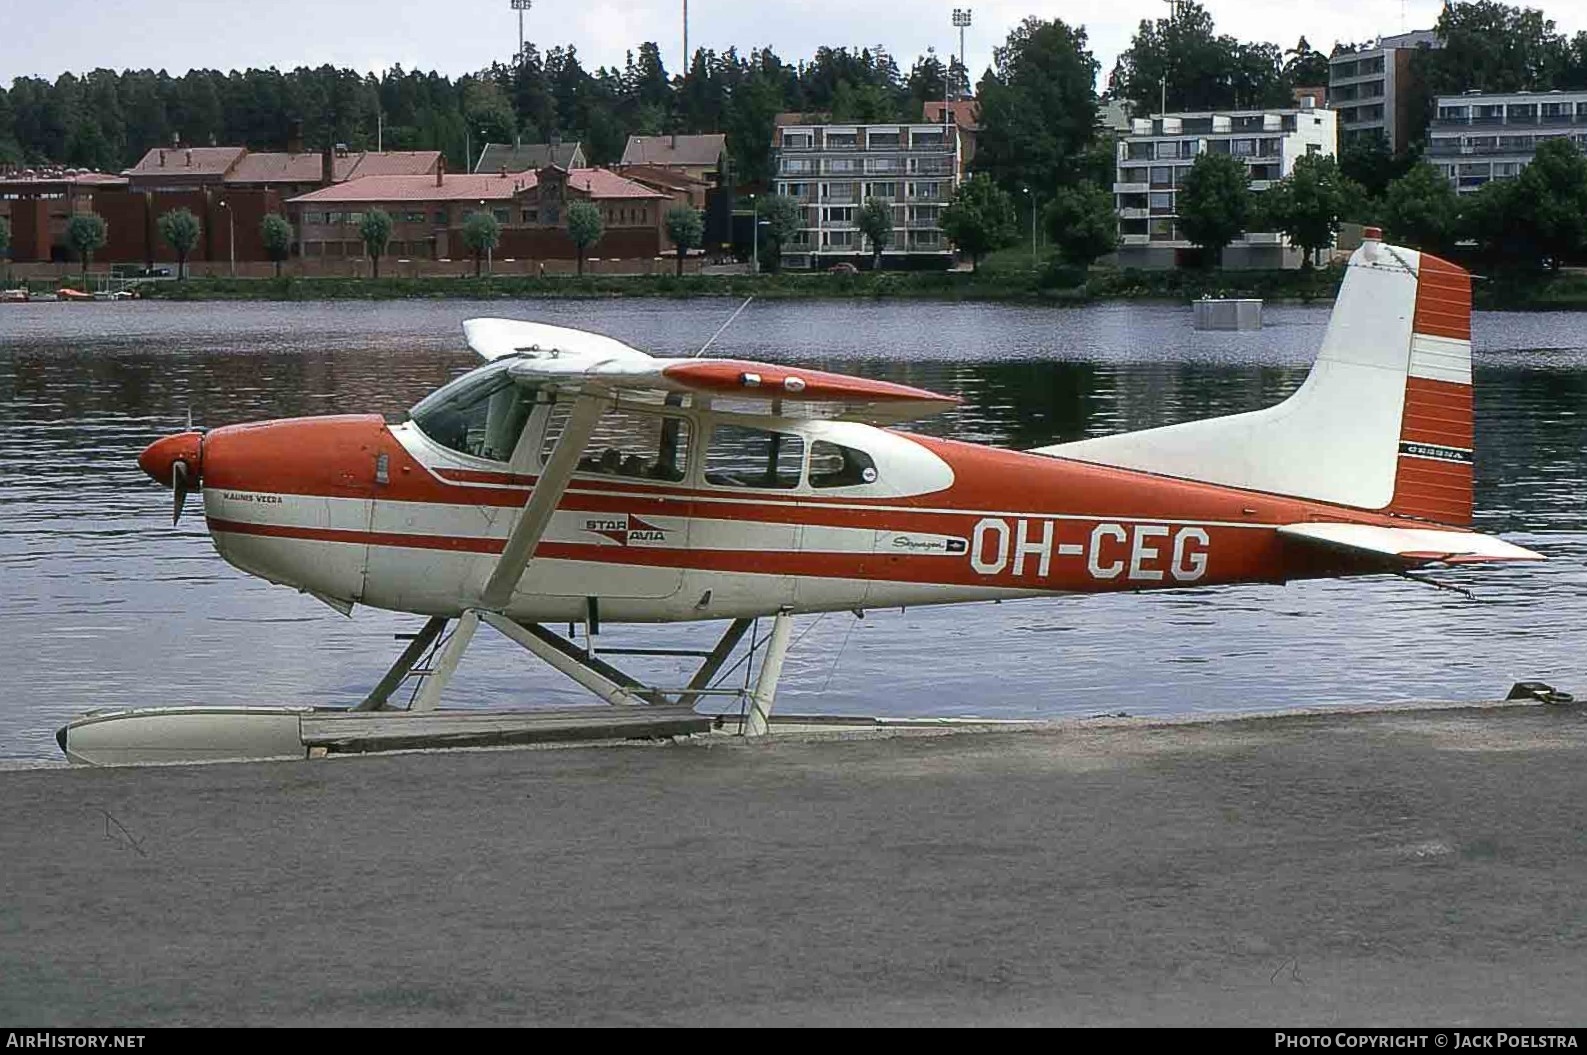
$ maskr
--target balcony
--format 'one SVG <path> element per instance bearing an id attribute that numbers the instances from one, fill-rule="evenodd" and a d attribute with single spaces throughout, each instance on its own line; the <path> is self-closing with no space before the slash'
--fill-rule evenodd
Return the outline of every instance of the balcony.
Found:
<path id="1" fill-rule="evenodd" d="M 1117 209 L 1117 214 L 1120 219 L 1142 219 L 1147 218 L 1150 214 L 1149 210 L 1145 208 L 1131 207 L 1133 208 L 1121 208 Z"/>
<path id="2" fill-rule="evenodd" d="M 1115 182 L 1112 186 L 1113 193 L 1118 194 L 1144 194 L 1148 192 L 1149 186 L 1147 182 Z"/>
<path id="3" fill-rule="evenodd" d="M 1119 237 L 1120 244 L 1126 246 L 1147 246 L 1150 242 L 1150 236 L 1146 234 L 1121 234 Z"/>

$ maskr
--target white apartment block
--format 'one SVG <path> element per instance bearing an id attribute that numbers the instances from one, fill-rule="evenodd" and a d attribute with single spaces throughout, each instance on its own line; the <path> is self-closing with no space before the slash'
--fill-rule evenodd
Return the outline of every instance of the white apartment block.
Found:
<path id="1" fill-rule="evenodd" d="M 869 197 L 888 202 L 893 218 L 893 235 L 883 254 L 884 262 L 895 266 L 949 266 L 954 250 L 939 227 L 941 210 L 951 201 L 963 170 L 961 137 L 957 126 L 938 124 L 813 125 L 779 121 L 774 132 L 775 192 L 798 200 L 804 206 L 804 225 L 784 249 L 783 266 L 794 268 L 822 268 L 841 261 L 868 257 L 872 250 L 856 224 L 859 209 Z"/>
<path id="2" fill-rule="evenodd" d="M 1120 232 L 1119 267 L 1166 268 L 1187 264 L 1196 248 L 1183 235 L 1177 223 L 1177 195 L 1196 158 L 1203 153 L 1227 154 L 1245 161 L 1250 173 L 1252 190 L 1259 192 L 1291 173 L 1298 158 L 1312 154 L 1337 155 L 1337 116 L 1329 110 L 1307 108 L 1171 114 L 1133 120 L 1131 133 L 1119 140 L 1115 193 Z M 1302 253 L 1276 232 L 1248 232 L 1224 250 L 1222 266 L 1232 268 L 1300 267 Z"/>
<path id="3" fill-rule="evenodd" d="M 1551 138 L 1570 138 L 1587 151 L 1587 91 L 1493 94 L 1472 91 L 1456 96 L 1440 96 L 1437 100 L 1437 115 L 1430 128 L 1425 158 L 1448 179 L 1459 193 L 1472 193 L 1490 180 L 1516 177 L 1532 158 L 1539 144 Z"/>
<path id="4" fill-rule="evenodd" d="M 1422 30 L 1378 39 L 1371 48 L 1334 54 L 1329 61 L 1328 105 L 1339 115 L 1339 139 L 1342 146 L 1358 138 L 1381 137 L 1394 153 L 1403 153 L 1409 145 L 1410 107 L 1414 103 L 1412 57 L 1418 48 L 1438 48 L 1442 44 L 1433 30 Z"/>

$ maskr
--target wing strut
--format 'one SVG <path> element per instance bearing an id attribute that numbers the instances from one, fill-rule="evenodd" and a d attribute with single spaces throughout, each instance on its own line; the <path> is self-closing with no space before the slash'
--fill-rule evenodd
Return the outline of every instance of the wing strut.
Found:
<path id="1" fill-rule="evenodd" d="M 506 609 L 563 496 L 603 409 L 604 397 L 586 390 L 575 398 L 569 418 L 505 544 L 500 558 L 480 595 L 478 604 L 464 611 L 454 631 L 442 649 L 411 708 L 414 712 L 434 710 L 439 704 L 441 696 L 480 623 L 482 615 L 499 615 Z M 500 629 L 500 623 L 491 619 L 491 625 Z"/>
<path id="2" fill-rule="evenodd" d="M 604 401 L 601 396 L 585 391 L 575 399 L 570 416 L 543 471 L 506 543 L 500 558 L 481 595 L 480 608 L 499 613 L 507 606 L 565 491 L 602 411 Z"/>

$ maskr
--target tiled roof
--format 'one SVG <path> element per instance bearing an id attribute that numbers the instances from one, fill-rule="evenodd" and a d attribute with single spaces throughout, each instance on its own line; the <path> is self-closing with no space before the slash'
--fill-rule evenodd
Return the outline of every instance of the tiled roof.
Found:
<path id="1" fill-rule="evenodd" d="M 289 199 L 293 203 L 315 204 L 348 202 L 362 203 L 371 202 L 467 200 L 508 200 L 517 192 L 535 184 L 532 178 L 526 179 L 524 173 L 517 176 L 450 174 L 442 176 L 442 184 L 438 187 L 434 175 L 375 175 L 352 179 Z"/>
<path id="2" fill-rule="evenodd" d="M 617 173 L 625 178 L 651 186 L 688 191 L 707 189 L 712 185 L 705 180 L 696 178 L 682 171 L 651 165 L 620 165 Z"/>
<path id="3" fill-rule="evenodd" d="M 954 123 L 966 130 L 977 130 L 979 118 L 979 104 L 974 98 L 949 101 L 927 101 L 923 107 L 925 123 L 943 123 L 943 111 L 945 104 L 952 115 Z"/>
<path id="4" fill-rule="evenodd" d="M 569 143 L 545 144 L 521 144 L 517 145 L 488 143 L 482 151 L 476 170 L 482 173 L 497 173 L 503 169 L 510 173 L 538 170 L 549 165 L 570 169 L 574 167 L 575 155 L 580 153 L 580 143 L 576 141 Z"/>
<path id="5" fill-rule="evenodd" d="M 176 147 L 172 148 L 151 148 L 137 164 L 122 174 L 134 177 L 152 177 L 164 175 L 199 176 L 221 176 L 231 169 L 246 152 L 244 147 Z"/>
<path id="6" fill-rule="evenodd" d="M 629 136 L 622 158 L 622 164 L 642 164 L 707 166 L 717 164 L 725 150 L 725 134 L 720 134 L 691 135 Z"/>
<path id="7" fill-rule="evenodd" d="M 86 170 L 51 168 L 27 168 L 0 173 L 0 185 L 8 186 L 46 184 L 67 184 L 90 187 L 123 188 L 129 183 L 126 177 L 113 174 Z"/>
<path id="8" fill-rule="evenodd" d="M 349 156 L 347 160 L 351 162 L 345 174 L 339 164 L 335 172 L 335 179 L 341 180 L 388 175 L 428 175 L 433 177 L 441 158 L 440 150 L 406 151 L 366 152 Z"/>
<path id="9" fill-rule="evenodd" d="M 320 153 L 259 152 L 246 154 L 226 176 L 227 183 L 315 183 L 321 180 L 323 159 Z M 433 175 L 440 158 L 439 151 L 363 152 L 335 156 L 333 160 L 333 180 L 339 182 L 370 175 Z"/>
<path id="10" fill-rule="evenodd" d="M 598 199 L 667 198 L 665 194 L 623 177 L 609 170 L 600 168 L 570 170 L 568 177 L 570 184 Z"/>
<path id="11" fill-rule="evenodd" d="M 511 199 L 515 193 L 535 187 L 539 181 L 535 172 L 513 174 L 445 174 L 439 187 L 433 175 L 364 176 L 292 198 L 293 203 L 310 204 L 343 203 L 374 203 L 404 201 L 494 201 Z M 603 169 L 577 169 L 568 173 L 568 183 L 598 199 L 666 198 L 663 194 Z"/>

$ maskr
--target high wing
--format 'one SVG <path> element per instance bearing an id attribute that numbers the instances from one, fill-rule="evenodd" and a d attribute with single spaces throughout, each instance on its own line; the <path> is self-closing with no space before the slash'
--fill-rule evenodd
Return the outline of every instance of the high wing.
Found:
<path id="1" fill-rule="evenodd" d="M 689 393 L 708 398 L 728 398 L 770 401 L 772 414 L 788 413 L 796 405 L 802 414 L 887 425 L 931 414 L 961 402 L 956 398 L 905 385 L 812 369 L 735 359 L 655 357 L 612 338 L 570 328 L 513 320 L 488 318 L 466 320 L 463 331 L 471 348 L 488 360 L 514 357 L 507 371 L 518 379 L 587 390 Z"/>
<path id="2" fill-rule="evenodd" d="M 1314 522 L 1282 526 L 1277 529 L 1279 536 L 1349 554 L 1382 558 L 1409 566 L 1545 560 L 1544 556 L 1494 537 L 1467 531 L 1393 527 L 1337 522 Z"/>

